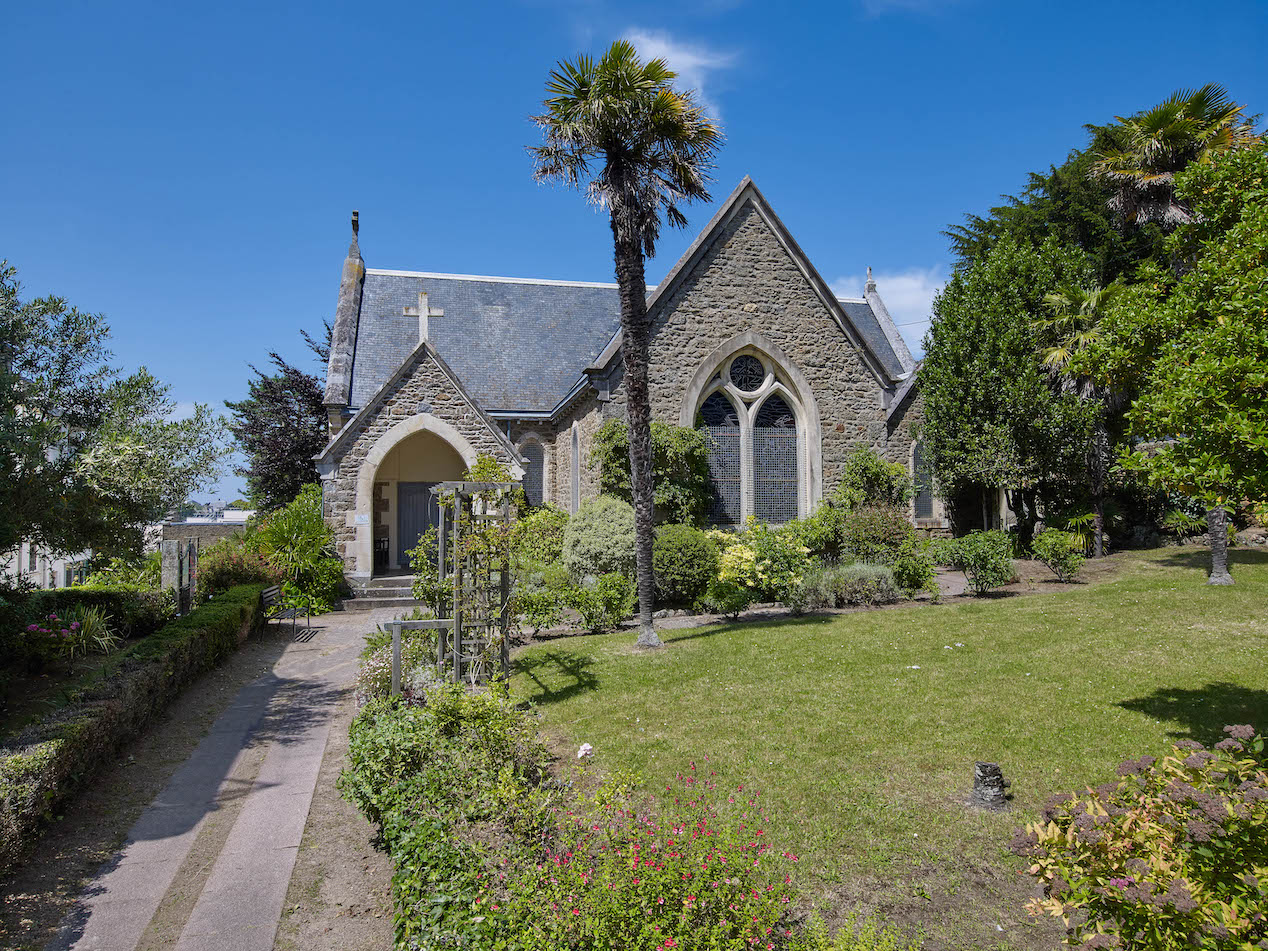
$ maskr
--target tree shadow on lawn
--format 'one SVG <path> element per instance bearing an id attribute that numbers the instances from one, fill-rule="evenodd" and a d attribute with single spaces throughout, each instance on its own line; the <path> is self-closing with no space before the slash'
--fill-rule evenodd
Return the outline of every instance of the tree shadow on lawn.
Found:
<path id="1" fill-rule="evenodd" d="M 1118 702 L 1120 707 L 1155 718 L 1172 721 L 1182 728 L 1168 732 L 1172 738 L 1195 740 L 1209 746 L 1224 738 L 1223 727 L 1227 725 L 1249 723 L 1262 731 L 1268 728 L 1268 691 L 1250 688 L 1226 682 L 1214 682 L 1197 689 L 1170 687 L 1158 688 L 1150 696 Z"/>
<path id="2" fill-rule="evenodd" d="M 760 627 L 764 629 L 775 629 L 787 627 L 804 627 L 808 625 L 825 625 L 846 613 L 839 611 L 831 613 L 808 612 L 800 616 L 787 612 L 754 616 L 743 616 L 735 621 L 725 618 L 710 621 L 697 628 L 666 629 L 658 632 L 662 637 L 667 645 L 703 638 L 711 637 L 745 628 Z"/>
<path id="3" fill-rule="evenodd" d="M 579 656 L 559 651 L 548 651 L 543 653 L 516 659 L 514 666 L 516 671 L 530 678 L 536 684 L 537 692 L 526 699 L 530 702 L 539 705 L 567 700 L 581 693 L 598 689 L 598 677 L 590 670 L 594 661 L 588 656 Z M 551 687 L 538 675 L 538 671 L 562 674 L 571 679 L 560 687 Z"/>

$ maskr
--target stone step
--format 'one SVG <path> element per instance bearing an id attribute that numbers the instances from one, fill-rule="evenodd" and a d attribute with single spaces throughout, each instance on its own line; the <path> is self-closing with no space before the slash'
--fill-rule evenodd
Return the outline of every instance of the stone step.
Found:
<path id="1" fill-rule="evenodd" d="M 344 611 L 368 611 L 383 608 L 395 608 L 401 613 L 408 613 L 416 608 L 421 608 L 425 606 L 422 602 L 417 601 L 410 597 L 382 597 L 373 596 L 348 599 L 343 602 Z"/>
<path id="2" fill-rule="evenodd" d="M 403 585 L 401 586 L 353 587 L 354 596 L 358 598 L 368 597 L 373 598 L 413 598 L 412 587 Z"/>
<path id="3" fill-rule="evenodd" d="M 383 587 L 392 588 L 403 587 L 407 588 L 411 587 L 415 579 L 414 575 L 401 574 L 376 577 L 371 579 L 363 586 L 371 588 L 378 588 Z"/>

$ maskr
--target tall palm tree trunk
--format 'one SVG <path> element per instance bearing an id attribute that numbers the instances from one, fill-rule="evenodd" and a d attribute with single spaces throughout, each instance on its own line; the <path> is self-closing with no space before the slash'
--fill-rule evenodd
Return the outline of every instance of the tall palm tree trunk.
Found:
<path id="1" fill-rule="evenodd" d="M 1098 416 L 1094 429 L 1091 456 L 1090 476 L 1093 506 L 1093 523 L 1092 556 L 1097 559 L 1104 555 L 1104 502 L 1106 475 L 1109 452 L 1108 437 L 1103 418 Z"/>
<path id="2" fill-rule="evenodd" d="M 1228 550 L 1227 517 L 1224 506 L 1216 504 L 1208 510 L 1207 516 L 1211 557 L 1211 569 L 1207 584 L 1212 585 L 1233 585 L 1234 581 L 1228 568 Z"/>
<path id="3" fill-rule="evenodd" d="M 663 645 L 653 626 L 654 579 L 652 560 L 654 529 L 654 500 L 652 476 L 651 417 L 648 381 L 649 329 L 647 325 L 644 259 L 639 244 L 622 236 L 616 220 L 618 212 L 614 207 L 612 227 L 615 241 L 615 265 L 621 308 L 623 374 L 627 405 L 632 494 L 635 518 L 636 566 L 639 607 L 637 647 L 658 648 Z"/>

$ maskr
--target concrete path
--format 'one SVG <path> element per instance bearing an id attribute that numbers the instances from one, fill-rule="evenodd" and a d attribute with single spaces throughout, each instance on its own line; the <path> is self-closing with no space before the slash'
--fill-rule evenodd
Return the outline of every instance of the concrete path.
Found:
<path id="1" fill-rule="evenodd" d="M 325 748 L 333 710 L 353 681 L 364 634 L 394 615 L 391 611 L 327 614 L 299 632 L 270 673 L 245 686 L 130 831 L 124 847 L 101 870 L 62 925 L 49 951 L 130 951 L 171 947 L 181 951 L 270 951 L 274 939 Z"/>

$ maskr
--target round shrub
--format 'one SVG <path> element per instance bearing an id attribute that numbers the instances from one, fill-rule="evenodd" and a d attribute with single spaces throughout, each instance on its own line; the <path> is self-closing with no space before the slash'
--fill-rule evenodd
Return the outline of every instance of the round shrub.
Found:
<path id="1" fill-rule="evenodd" d="M 863 507 L 849 514 L 844 521 L 842 537 L 843 546 L 855 559 L 869 563 L 886 565 L 891 564 L 898 552 L 909 546 L 914 536 L 914 531 L 904 512 L 893 506 L 876 505 Z"/>
<path id="2" fill-rule="evenodd" d="M 1083 544 L 1075 534 L 1048 527 L 1033 539 L 1032 547 L 1035 557 L 1056 574 L 1060 582 L 1068 582 L 1077 574 L 1085 560 Z"/>
<path id="3" fill-rule="evenodd" d="M 568 514 L 552 506 L 546 506 L 537 509 L 517 521 L 512 529 L 511 544 L 512 557 L 520 568 L 529 566 L 540 567 L 558 562 L 562 555 L 564 534 L 569 520 Z"/>
<path id="4" fill-rule="evenodd" d="M 1016 576 L 1012 560 L 1013 544 L 1011 536 L 1004 531 L 992 530 L 971 533 L 959 539 L 956 551 L 956 567 L 965 573 L 969 589 L 979 595 L 1012 582 Z"/>
<path id="5" fill-rule="evenodd" d="M 653 549 L 653 566 L 658 595 L 665 601 L 678 604 L 693 604 L 705 593 L 718 571 L 718 554 L 715 546 L 706 533 L 687 524 L 663 525 L 657 532 Z"/>
<path id="6" fill-rule="evenodd" d="M 563 538 L 562 557 L 567 570 L 575 579 L 603 575 L 614 572 L 632 578 L 635 562 L 635 536 L 633 508 L 627 502 L 608 496 L 600 496 L 595 499 L 585 502 L 568 522 Z"/>

